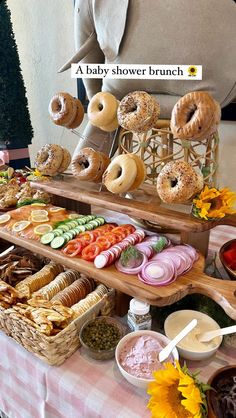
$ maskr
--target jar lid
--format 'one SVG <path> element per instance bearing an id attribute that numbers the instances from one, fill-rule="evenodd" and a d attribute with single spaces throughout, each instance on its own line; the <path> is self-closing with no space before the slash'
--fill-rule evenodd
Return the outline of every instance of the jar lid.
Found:
<path id="1" fill-rule="evenodd" d="M 130 302 L 130 308 L 131 312 L 137 315 L 144 315 L 148 313 L 150 309 L 150 305 L 148 303 L 144 302 L 141 301 L 133 298 Z"/>

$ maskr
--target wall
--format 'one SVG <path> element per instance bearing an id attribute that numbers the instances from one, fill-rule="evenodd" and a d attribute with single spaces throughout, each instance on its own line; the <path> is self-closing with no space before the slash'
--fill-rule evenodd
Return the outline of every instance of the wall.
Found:
<path id="1" fill-rule="evenodd" d="M 28 95 L 29 105 L 34 132 L 33 144 L 30 148 L 32 162 L 38 149 L 45 143 L 56 143 L 64 145 L 73 153 L 78 138 L 66 129 L 55 125 L 50 121 L 48 113 L 48 104 L 52 95 L 59 91 L 67 91 L 74 95 L 76 94 L 76 82 L 70 78 L 70 71 L 61 74 L 57 74 L 58 69 L 74 52 L 73 21 L 73 0 L 8 0 L 8 4 L 11 10 L 14 29 L 22 66 L 22 70 Z M 220 184 L 228 186 L 236 190 L 235 161 L 236 122 L 222 122 L 220 128 Z M 78 129 L 83 132 L 83 126 Z"/>
<path id="2" fill-rule="evenodd" d="M 7 2 L 12 14 L 12 21 L 21 62 L 22 71 L 25 83 L 34 133 L 33 143 L 30 147 L 31 161 L 32 162 L 37 151 L 44 143 L 57 143 L 66 146 L 72 153 L 77 143 L 77 137 L 65 128 L 54 125 L 49 118 L 48 109 L 48 104 L 52 96 L 59 91 L 66 91 L 76 96 L 76 81 L 71 79 L 69 71 L 57 75 L 57 71 L 63 63 L 67 61 L 74 53 L 73 16 L 73 0 L 8 0 Z"/>

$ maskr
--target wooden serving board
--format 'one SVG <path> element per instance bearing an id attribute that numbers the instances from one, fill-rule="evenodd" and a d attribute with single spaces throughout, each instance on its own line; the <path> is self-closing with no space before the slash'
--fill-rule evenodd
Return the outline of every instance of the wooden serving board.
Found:
<path id="1" fill-rule="evenodd" d="M 201 254 L 191 270 L 184 275 L 177 278 L 175 282 L 167 286 L 159 287 L 150 286 L 143 283 L 135 276 L 128 275 L 118 272 L 114 266 L 109 267 L 102 269 L 96 269 L 93 264 L 78 258 L 72 258 L 64 256 L 61 251 L 55 250 L 36 241 L 24 239 L 7 231 L 2 227 L 0 233 L 1 238 L 40 254 L 65 266 L 79 271 L 86 274 L 110 287 L 114 288 L 133 297 L 136 297 L 152 305 L 161 306 L 171 305 L 189 294 L 198 293 L 206 295 L 218 303 L 231 318 L 236 320 L 236 281 L 215 279 L 210 277 L 203 273 L 205 260 Z"/>
<path id="2" fill-rule="evenodd" d="M 127 198 L 119 195 L 115 195 L 106 190 L 100 190 L 100 185 L 87 182 L 79 182 L 75 177 L 68 175 L 64 175 L 61 180 L 53 179 L 47 182 L 31 182 L 32 187 L 39 189 L 52 194 L 83 203 L 92 205 L 126 214 L 130 216 L 152 222 L 162 226 L 175 229 L 182 232 L 202 232 L 207 231 L 216 226 L 221 224 L 226 225 L 236 226 L 236 216 L 229 216 L 218 221 L 206 221 L 195 218 L 190 214 L 190 206 L 182 205 L 181 206 L 175 205 L 168 207 L 161 202 L 157 195 L 155 187 L 150 185 L 144 185 Z"/>

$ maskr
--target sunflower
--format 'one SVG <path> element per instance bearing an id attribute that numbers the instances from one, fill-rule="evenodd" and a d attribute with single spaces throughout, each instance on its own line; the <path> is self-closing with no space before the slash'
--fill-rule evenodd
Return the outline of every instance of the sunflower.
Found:
<path id="1" fill-rule="evenodd" d="M 219 189 L 214 188 L 210 188 L 206 185 L 203 190 L 197 198 L 193 200 L 193 208 L 192 213 L 198 217 L 206 220 L 211 219 L 222 218 L 226 215 L 236 213 L 236 212 L 232 207 L 236 199 L 236 193 L 232 192 L 227 188 Z"/>
<path id="2" fill-rule="evenodd" d="M 204 391 L 210 387 L 208 387 L 200 384 L 194 376 L 191 376 L 186 367 L 181 368 L 177 361 L 175 366 L 171 363 L 164 363 L 165 369 L 154 372 L 155 381 L 151 382 L 148 386 L 148 393 L 151 397 L 147 406 L 151 410 L 152 418 L 203 418 L 207 416 L 207 409 Z"/>
<path id="3" fill-rule="evenodd" d="M 187 68 L 189 69 L 187 70 L 189 74 L 189 76 L 196 76 L 197 74 L 197 67 L 193 65 L 191 65 Z"/>

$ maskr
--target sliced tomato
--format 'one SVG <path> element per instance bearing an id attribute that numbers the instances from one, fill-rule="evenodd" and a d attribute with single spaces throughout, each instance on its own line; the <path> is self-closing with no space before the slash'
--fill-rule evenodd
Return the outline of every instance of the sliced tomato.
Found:
<path id="1" fill-rule="evenodd" d="M 233 247 L 232 249 L 226 250 L 223 254 L 224 261 L 230 266 L 233 262 L 236 262 L 236 251 Z"/>
<path id="2" fill-rule="evenodd" d="M 123 230 L 113 230 L 112 233 L 116 235 L 118 237 L 118 241 L 116 242 L 118 242 L 124 239 L 127 235 L 127 233 Z"/>
<path id="3" fill-rule="evenodd" d="M 87 245 L 88 245 L 96 240 L 95 235 L 94 233 L 93 235 L 93 231 L 86 231 L 88 232 L 84 232 L 80 234 L 79 235 L 78 239 L 85 243 Z"/>
<path id="4" fill-rule="evenodd" d="M 103 236 L 106 237 L 107 237 L 111 243 L 111 245 L 113 245 L 117 243 L 118 241 L 118 237 L 117 235 L 112 233 L 113 232 L 108 232 Z"/>
<path id="5" fill-rule="evenodd" d="M 136 229 L 133 225 L 129 224 L 125 224 L 120 226 L 125 230 L 127 230 L 129 234 L 133 233 Z"/>
<path id="6" fill-rule="evenodd" d="M 95 242 L 96 240 L 96 239 L 104 234 L 104 231 L 97 229 L 94 230 L 90 232 L 93 232 L 94 238 L 95 236 Z"/>
<path id="7" fill-rule="evenodd" d="M 114 228 L 115 227 L 111 224 L 106 224 L 104 225 L 99 226 L 101 227 L 96 228 L 96 230 L 100 230 L 108 232 L 113 230 Z"/>
<path id="8" fill-rule="evenodd" d="M 64 254 L 65 254 L 71 257 L 75 257 L 75 256 L 80 254 L 83 248 L 82 243 L 78 242 L 77 243 L 69 244 L 62 250 Z"/>
<path id="9" fill-rule="evenodd" d="M 102 245 L 100 243 L 94 242 L 84 248 L 82 252 L 82 258 L 87 261 L 93 261 L 96 257 L 103 249 Z"/>
<path id="10" fill-rule="evenodd" d="M 105 250 L 106 250 L 111 247 L 112 244 L 108 237 L 107 238 L 104 234 L 104 236 L 102 236 L 98 238 L 97 237 L 96 243 L 98 243 L 102 245 L 104 251 Z"/>

